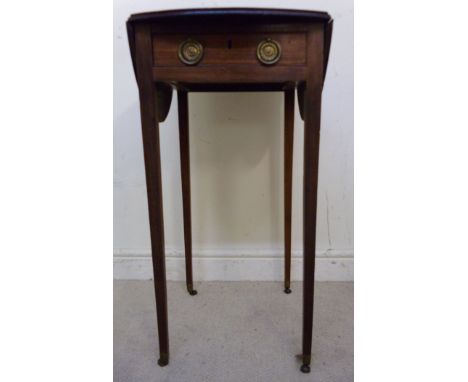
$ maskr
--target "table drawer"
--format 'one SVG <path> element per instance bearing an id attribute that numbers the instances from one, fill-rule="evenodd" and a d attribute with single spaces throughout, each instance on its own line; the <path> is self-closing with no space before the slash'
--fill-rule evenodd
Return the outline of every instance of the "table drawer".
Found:
<path id="1" fill-rule="evenodd" d="M 276 33 L 202 34 L 157 34 L 153 35 L 153 65 L 157 67 L 184 67 L 189 65 L 194 66 L 237 65 L 266 65 L 277 66 L 306 65 L 306 35 L 302 32 L 293 32 L 291 33 Z M 262 64 L 258 56 L 258 45 L 267 40 L 272 41 L 279 46 L 280 52 L 279 57 L 276 62 Z M 187 41 L 191 41 L 200 44 L 202 48 L 201 59 L 196 63 L 190 64 L 184 63 L 179 50 L 182 44 Z"/>

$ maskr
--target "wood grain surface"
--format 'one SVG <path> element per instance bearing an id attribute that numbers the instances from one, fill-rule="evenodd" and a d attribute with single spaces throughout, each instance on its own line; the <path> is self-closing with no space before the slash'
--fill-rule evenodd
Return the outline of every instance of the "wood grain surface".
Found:
<path id="1" fill-rule="evenodd" d="M 244 64 L 261 65 L 256 56 L 257 47 L 260 42 L 268 38 L 275 40 L 280 44 L 282 50 L 281 59 L 274 65 L 304 65 L 306 61 L 305 49 L 306 39 L 305 33 L 275 33 L 227 34 L 177 34 L 161 35 L 157 34 L 153 36 L 153 58 L 154 66 L 168 66 L 185 67 L 186 65 L 180 61 L 178 54 L 178 50 L 181 43 L 187 39 L 190 38 L 201 43 L 204 51 L 202 61 L 196 66 L 226 65 L 233 64 Z"/>

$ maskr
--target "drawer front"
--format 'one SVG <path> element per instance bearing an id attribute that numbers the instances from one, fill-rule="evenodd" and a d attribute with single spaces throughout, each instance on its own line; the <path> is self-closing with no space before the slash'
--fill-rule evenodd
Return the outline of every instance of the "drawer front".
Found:
<path id="1" fill-rule="evenodd" d="M 201 60 L 193 66 L 206 66 L 238 64 L 239 65 L 262 65 L 257 54 L 258 45 L 269 38 L 279 45 L 281 52 L 279 59 L 271 66 L 296 65 L 306 65 L 306 35 L 302 32 L 296 33 L 267 33 L 245 34 L 196 34 L 192 35 L 184 34 L 155 34 L 153 37 L 153 64 L 157 67 L 184 67 L 188 65 L 183 62 L 179 56 L 179 48 L 184 41 L 191 40 L 201 44 L 203 51 Z"/>

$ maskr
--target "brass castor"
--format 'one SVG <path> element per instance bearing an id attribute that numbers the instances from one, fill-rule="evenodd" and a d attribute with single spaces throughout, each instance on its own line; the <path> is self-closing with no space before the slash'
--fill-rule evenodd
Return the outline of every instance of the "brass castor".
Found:
<path id="1" fill-rule="evenodd" d="M 188 284 L 187 287 L 188 293 L 192 296 L 196 295 L 197 293 L 197 291 L 193 289 L 193 285 L 192 284 Z"/>
<path id="2" fill-rule="evenodd" d="M 306 373 L 310 373 L 310 365 L 304 364 L 301 367 L 301 372 Z"/>
<path id="3" fill-rule="evenodd" d="M 289 294 L 292 292 L 290 288 L 289 287 L 284 289 L 284 293 Z"/>
<path id="4" fill-rule="evenodd" d="M 167 366 L 169 362 L 169 358 L 168 355 L 162 353 L 158 361 L 158 365 L 161 367 Z"/>

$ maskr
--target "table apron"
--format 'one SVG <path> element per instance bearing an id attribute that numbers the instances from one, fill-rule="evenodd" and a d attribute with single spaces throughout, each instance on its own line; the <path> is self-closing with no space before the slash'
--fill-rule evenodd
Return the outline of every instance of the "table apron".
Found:
<path id="1" fill-rule="evenodd" d="M 181 67 L 158 67 L 152 69 L 153 80 L 157 82 L 174 82 L 197 83 L 261 83 L 279 83 L 304 81 L 307 76 L 307 66 L 289 66 L 261 67 L 257 66 L 253 67 L 251 65 L 241 66 L 237 65 L 232 67 L 226 66 L 211 66 L 191 68 Z"/>

